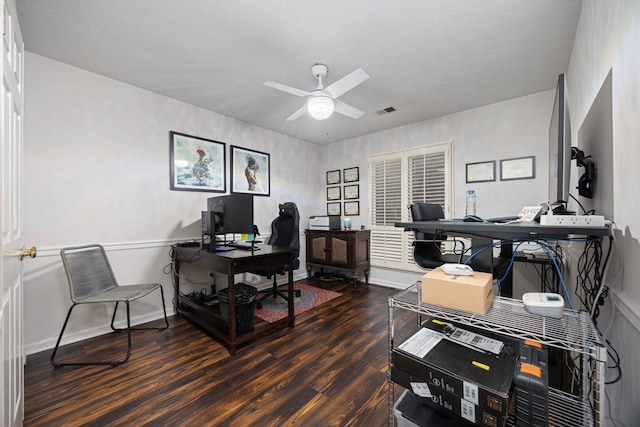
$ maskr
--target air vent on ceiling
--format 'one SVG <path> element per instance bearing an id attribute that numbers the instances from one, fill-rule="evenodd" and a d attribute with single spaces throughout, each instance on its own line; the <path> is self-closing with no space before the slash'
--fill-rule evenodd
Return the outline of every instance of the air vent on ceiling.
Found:
<path id="1" fill-rule="evenodd" d="M 394 112 L 397 110 L 393 107 L 388 107 L 386 108 L 385 108 L 376 112 L 378 115 L 382 115 Z"/>

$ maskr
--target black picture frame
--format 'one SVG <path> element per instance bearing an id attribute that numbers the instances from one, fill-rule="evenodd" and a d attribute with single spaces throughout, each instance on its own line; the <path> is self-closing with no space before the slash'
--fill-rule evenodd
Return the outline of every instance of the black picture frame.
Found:
<path id="1" fill-rule="evenodd" d="M 341 187 L 339 186 L 333 186 L 331 187 L 327 187 L 327 201 L 341 200 Z"/>
<path id="2" fill-rule="evenodd" d="M 169 131 L 170 147 L 170 190 L 182 191 L 217 192 L 222 193 L 226 192 L 226 143 L 173 131 Z"/>
<path id="3" fill-rule="evenodd" d="M 465 166 L 466 183 L 491 182 L 496 181 L 496 161 L 494 160 L 492 161 L 488 161 L 471 163 L 467 163 Z"/>
<path id="4" fill-rule="evenodd" d="M 339 202 L 329 202 L 331 203 L 327 203 L 327 215 L 331 216 L 332 215 L 341 215 L 341 203 Z"/>
<path id="5" fill-rule="evenodd" d="M 333 170 L 331 171 L 327 171 L 326 174 L 326 184 L 329 185 L 337 184 L 341 183 L 341 171 L 339 170 Z"/>
<path id="6" fill-rule="evenodd" d="M 343 189 L 343 197 L 346 201 L 347 200 L 359 199 L 359 184 L 353 184 L 351 185 L 345 185 Z"/>
<path id="7" fill-rule="evenodd" d="M 505 159 L 500 160 L 500 180 L 504 181 L 530 179 L 535 179 L 535 156 L 528 156 L 524 157 Z"/>
<path id="8" fill-rule="evenodd" d="M 351 182 L 355 182 L 359 181 L 359 167 L 352 167 L 350 168 L 345 168 L 343 171 L 343 181 L 346 183 Z"/>
<path id="9" fill-rule="evenodd" d="M 251 194 L 257 196 L 270 196 L 270 154 L 232 145 L 231 148 L 231 181 L 231 193 Z"/>
<path id="10" fill-rule="evenodd" d="M 359 201 L 345 201 L 344 204 L 344 215 L 347 216 L 358 216 L 360 215 L 359 206 Z"/>

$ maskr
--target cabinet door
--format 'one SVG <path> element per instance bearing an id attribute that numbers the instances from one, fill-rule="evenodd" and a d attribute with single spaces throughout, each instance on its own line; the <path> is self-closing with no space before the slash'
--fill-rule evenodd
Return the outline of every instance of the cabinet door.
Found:
<path id="1" fill-rule="evenodd" d="M 350 243 L 350 234 L 340 235 L 335 234 L 330 236 L 330 247 L 331 249 L 329 253 L 330 258 L 329 260 L 329 264 L 334 266 L 345 267 L 350 267 L 350 250 L 352 250 Z"/>
<path id="2" fill-rule="evenodd" d="M 329 242 L 328 235 L 316 233 L 311 233 L 313 234 L 309 234 L 309 238 L 307 244 L 307 259 L 309 262 L 313 262 L 322 264 L 326 264 L 328 261 L 328 246 Z"/>

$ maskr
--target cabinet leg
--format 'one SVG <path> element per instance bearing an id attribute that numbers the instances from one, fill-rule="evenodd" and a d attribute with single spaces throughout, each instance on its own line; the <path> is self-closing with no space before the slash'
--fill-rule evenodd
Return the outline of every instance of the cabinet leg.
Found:
<path id="1" fill-rule="evenodd" d="M 369 270 L 365 270 L 364 272 L 365 278 L 365 285 L 367 285 L 368 287 L 369 281 Z"/>

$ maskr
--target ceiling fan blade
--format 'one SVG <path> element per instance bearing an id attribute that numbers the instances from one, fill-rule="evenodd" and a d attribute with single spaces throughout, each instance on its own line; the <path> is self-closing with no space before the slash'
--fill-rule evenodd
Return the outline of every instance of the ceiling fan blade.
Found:
<path id="1" fill-rule="evenodd" d="M 335 100 L 335 112 L 339 113 L 354 119 L 358 119 L 365 113 L 339 100 Z"/>
<path id="2" fill-rule="evenodd" d="M 307 112 L 307 107 L 305 103 L 302 107 L 295 112 L 289 117 L 285 120 L 290 121 L 295 120 L 303 115 Z"/>
<path id="3" fill-rule="evenodd" d="M 331 95 L 334 99 L 340 96 L 363 82 L 369 78 L 369 75 L 360 68 L 332 84 L 326 88 L 324 90 Z"/>
<path id="4" fill-rule="evenodd" d="M 306 97 L 310 95 L 310 93 L 309 92 L 298 89 L 278 83 L 268 81 L 263 83 L 265 84 L 263 85 L 267 86 L 292 94 L 296 96 L 302 97 Z"/>

